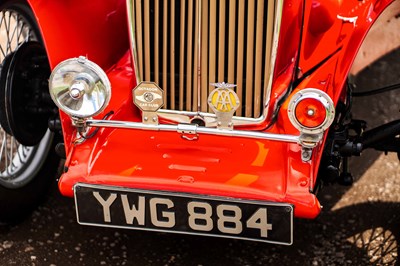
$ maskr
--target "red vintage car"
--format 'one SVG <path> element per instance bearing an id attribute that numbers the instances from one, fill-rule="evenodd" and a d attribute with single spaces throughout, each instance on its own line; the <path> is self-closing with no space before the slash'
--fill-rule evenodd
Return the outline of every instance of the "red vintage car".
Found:
<path id="1" fill-rule="evenodd" d="M 352 97 L 357 96 L 348 80 L 348 74 L 358 50 L 369 30 L 379 16 L 394 1 L 390 0 L 228 0 L 161 1 L 123 0 L 93 1 L 1 0 L 0 43 L 0 118 L 2 143 L 0 150 L 0 221 L 10 223 L 20 220 L 40 202 L 56 174 L 59 160 L 63 157 L 59 189 L 63 195 L 75 198 L 78 223 L 89 225 L 235 238 L 291 245 L 293 241 L 293 217 L 314 218 L 322 211 L 316 194 L 323 184 L 337 183 L 347 185 L 352 183 L 347 160 L 367 148 L 399 152 L 400 121 L 394 121 L 366 131 L 366 121 L 350 119 Z M 392 86 L 366 93 L 372 94 L 396 88 Z"/>

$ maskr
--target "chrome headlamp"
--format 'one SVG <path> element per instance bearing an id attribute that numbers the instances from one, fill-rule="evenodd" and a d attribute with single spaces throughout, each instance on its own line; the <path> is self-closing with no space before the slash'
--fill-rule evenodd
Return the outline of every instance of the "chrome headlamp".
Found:
<path id="1" fill-rule="evenodd" d="M 70 116 L 76 118 L 87 118 L 92 117 L 102 112 L 107 106 L 111 97 L 111 85 L 105 72 L 96 64 L 81 56 L 81 57 L 66 60 L 57 65 L 52 72 L 49 81 L 49 88 L 52 99 L 59 108 Z"/>

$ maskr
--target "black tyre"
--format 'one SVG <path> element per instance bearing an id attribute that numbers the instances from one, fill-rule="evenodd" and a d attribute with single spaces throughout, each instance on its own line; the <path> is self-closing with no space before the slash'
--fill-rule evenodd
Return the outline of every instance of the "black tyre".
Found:
<path id="1" fill-rule="evenodd" d="M 46 128 L 34 144 L 26 144 L 30 141 L 22 141 L 15 132 L 26 129 L 26 119 L 21 121 L 16 114 L 13 120 L 9 118 L 18 107 L 9 108 L 10 96 L 18 98 L 18 105 L 25 107 L 36 99 L 34 98 L 28 99 L 26 105 L 20 103 L 24 99 L 29 95 L 30 84 L 41 84 L 43 85 L 33 85 L 36 91 L 40 89 L 45 95 L 48 91 L 42 83 L 47 81 L 42 79 L 49 73 L 42 73 L 28 80 L 26 84 L 20 84 L 20 78 L 13 88 L 13 82 L 10 82 L 10 77 L 20 71 L 19 67 L 11 63 L 23 61 L 18 53 L 18 49 L 28 43 L 43 46 L 42 38 L 34 17 L 29 5 L 24 1 L 9 0 L 0 2 L 0 60 L 1 64 L 0 89 L 0 193 L 0 223 L 16 223 L 31 213 L 45 197 L 50 186 L 55 181 L 59 162 L 59 158 L 55 155 L 53 143 L 56 136 Z M 47 124 L 47 115 L 40 114 L 40 125 Z M 44 51 L 46 71 L 50 71 Z M 23 111 L 27 116 L 31 116 L 28 109 Z M 18 61 L 9 59 L 18 56 Z M 20 94 L 21 85 L 25 91 Z M 5 69 L 13 65 L 11 70 Z M 29 76 L 29 68 L 27 71 Z"/>

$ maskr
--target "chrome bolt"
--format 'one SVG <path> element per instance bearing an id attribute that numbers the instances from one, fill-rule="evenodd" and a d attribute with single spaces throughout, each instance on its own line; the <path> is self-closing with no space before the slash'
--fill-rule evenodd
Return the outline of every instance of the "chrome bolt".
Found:
<path id="1" fill-rule="evenodd" d="M 79 98 L 80 94 L 80 91 L 77 89 L 71 89 L 70 94 L 71 97 L 75 99 Z"/>
<path id="2" fill-rule="evenodd" d="M 86 61 L 86 57 L 84 56 L 79 56 L 77 60 L 79 63 L 85 63 Z"/>
<path id="3" fill-rule="evenodd" d="M 303 148 L 302 151 L 301 156 L 303 161 L 306 162 L 310 160 L 312 156 L 312 149 L 308 148 Z"/>
<path id="4" fill-rule="evenodd" d="M 80 82 L 75 82 L 77 83 L 72 84 L 69 90 L 69 95 L 74 99 L 78 99 L 82 97 L 85 91 L 85 84 L 84 84 Z"/>

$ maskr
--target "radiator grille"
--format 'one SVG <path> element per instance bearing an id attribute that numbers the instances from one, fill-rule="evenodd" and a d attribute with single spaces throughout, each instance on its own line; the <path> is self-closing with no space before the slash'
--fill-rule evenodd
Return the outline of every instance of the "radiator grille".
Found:
<path id="1" fill-rule="evenodd" d="M 128 6 L 131 10 L 131 17 L 134 45 L 133 50 L 136 61 L 139 81 L 153 81 L 159 84 L 164 91 L 166 101 L 163 109 L 199 112 L 210 112 L 207 103 L 207 97 L 214 88 L 209 84 L 216 82 L 226 82 L 236 84 L 236 90 L 241 102 L 241 106 L 237 111 L 235 115 L 245 117 L 261 117 L 271 69 L 271 59 L 275 14 L 275 1 L 253 0 L 188 0 L 130 0 Z"/>

